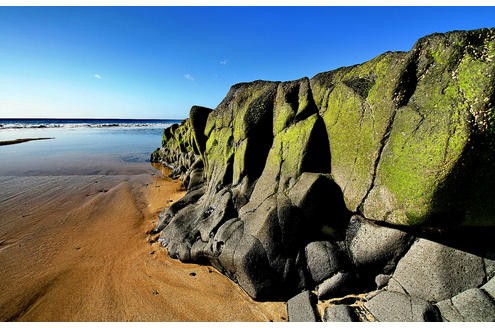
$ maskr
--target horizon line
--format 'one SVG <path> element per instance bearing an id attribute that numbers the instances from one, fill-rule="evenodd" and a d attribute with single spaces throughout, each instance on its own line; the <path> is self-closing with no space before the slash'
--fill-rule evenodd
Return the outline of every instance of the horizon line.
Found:
<path id="1" fill-rule="evenodd" d="M 187 118 L 162 118 L 164 119 L 156 118 L 113 118 L 105 117 L 107 118 L 95 117 L 0 117 L 0 120 L 48 120 L 53 119 L 51 120 L 60 119 L 85 120 L 91 120 L 89 119 L 98 120 L 147 120 L 149 121 L 154 120 L 158 121 L 169 120 L 183 120 Z"/>

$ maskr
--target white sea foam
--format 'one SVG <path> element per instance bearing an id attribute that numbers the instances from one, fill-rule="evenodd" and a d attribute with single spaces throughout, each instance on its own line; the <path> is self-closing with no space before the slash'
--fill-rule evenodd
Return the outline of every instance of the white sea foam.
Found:
<path id="1" fill-rule="evenodd" d="M 6 123 L 0 124 L 0 130 L 13 129 L 39 129 L 62 128 L 70 129 L 85 128 L 164 128 L 170 126 L 173 122 L 171 123 Z"/>

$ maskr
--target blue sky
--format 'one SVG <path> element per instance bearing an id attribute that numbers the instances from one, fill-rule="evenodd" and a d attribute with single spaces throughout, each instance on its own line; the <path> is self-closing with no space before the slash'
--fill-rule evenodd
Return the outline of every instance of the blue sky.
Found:
<path id="1" fill-rule="evenodd" d="M 213 7 L 0 7 L 0 117 L 85 117 L 108 118 L 185 118 L 191 106 L 196 104 L 214 108 L 223 98 L 232 84 L 259 79 L 272 80 L 291 80 L 340 67 L 361 63 L 389 50 L 409 50 L 417 39 L 430 33 L 495 26 L 495 7 Z"/>

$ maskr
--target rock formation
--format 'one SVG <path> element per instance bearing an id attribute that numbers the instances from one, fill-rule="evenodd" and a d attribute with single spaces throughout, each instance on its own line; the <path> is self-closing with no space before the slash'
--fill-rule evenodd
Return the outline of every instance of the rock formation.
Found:
<path id="1" fill-rule="evenodd" d="M 316 298 L 327 299 L 353 294 L 361 302 L 338 304 L 327 308 L 323 320 L 421 321 L 426 320 L 494 320 L 495 248 L 492 243 L 495 221 L 495 28 L 430 35 L 419 40 L 409 52 L 388 52 L 360 65 L 342 68 L 290 82 L 258 81 L 234 85 L 215 110 L 194 106 L 188 119 L 165 130 L 161 147 L 152 154 L 151 160 L 172 167 L 173 176 L 182 180 L 187 190 L 185 197 L 162 212 L 155 230 L 170 256 L 185 261 L 209 263 L 236 282 L 253 298 L 259 300 L 287 300 L 291 321 L 320 317 L 313 307 Z"/>

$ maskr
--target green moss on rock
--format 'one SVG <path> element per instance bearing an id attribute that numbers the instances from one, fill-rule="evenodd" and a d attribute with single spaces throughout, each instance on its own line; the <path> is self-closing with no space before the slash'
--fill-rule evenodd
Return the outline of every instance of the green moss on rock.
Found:
<path id="1" fill-rule="evenodd" d="M 394 95 L 405 61 L 405 53 L 387 53 L 361 65 L 355 66 L 335 72 L 315 76 L 312 80 L 312 87 L 316 98 L 315 102 L 319 105 L 326 127 L 330 146 L 332 161 L 332 174 L 335 180 L 343 190 L 346 203 L 350 210 L 356 211 L 366 194 L 372 182 L 375 162 L 378 156 L 382 140 L 394 111 Z"/>
<path id="2" fill-rule="evenodd" d="M 188 120 L 165 131 L 162 147 L 153 157 L 166 156 L 165 148 L 184 153 L 202 153 L 209 188 L 212 193 L 227 181 L 236 185 L 246 178 L 251 182 L 257 181 L 255 188 L 260 196 L 287 189 L 297 176 L 306 171 L 330 172 L 341 189 L 347 208 L 371 219 L 398 225 L 462 224 L 473 225 L 491 225 L 495 216 L 495 207 L 489 199 L 494 197 L 495 155 L 495 29 L 482 29 L 430 35 L 419 40 L 410 52 L 388 52 L 362 64 L 319 74 L 312 78 L 286 82 L 257 81 L 234 85 L 219 106 L 207 116 L 198 129 Z"/>
<path id="3" fill-rule="evenodd" d="M 493 73 L 495 66 L 488 59 L 488 50 L 482 55 L 485 49 L 491 49 L 492 36 L 478 37 L 479 31 L 463 33 L 458 32 L 442 35 L 436 35 L 420 40 L 410 54 L 414 58 L 416 69 L 416 85 L 407 106 L 398 109 L 389 137 L 376 172 L 376 181 L 364 205 L 364 215 L 369 218 L 402 225 L 437 224 L 467 224 L 466 209 L 479 201 L 466 196 L 465 192 L 473 188 L 471 184 L 475 168 L 480 167 L 476 162 L 476 154 L 471 150 L 481 145 L 476 140 L 489 131 L 491 112 L 490 97 L 493 93 Z M 481 184 L 493 184 L 490 180 Z M 475 58 L 472 53 L 480 54 Z"/>

